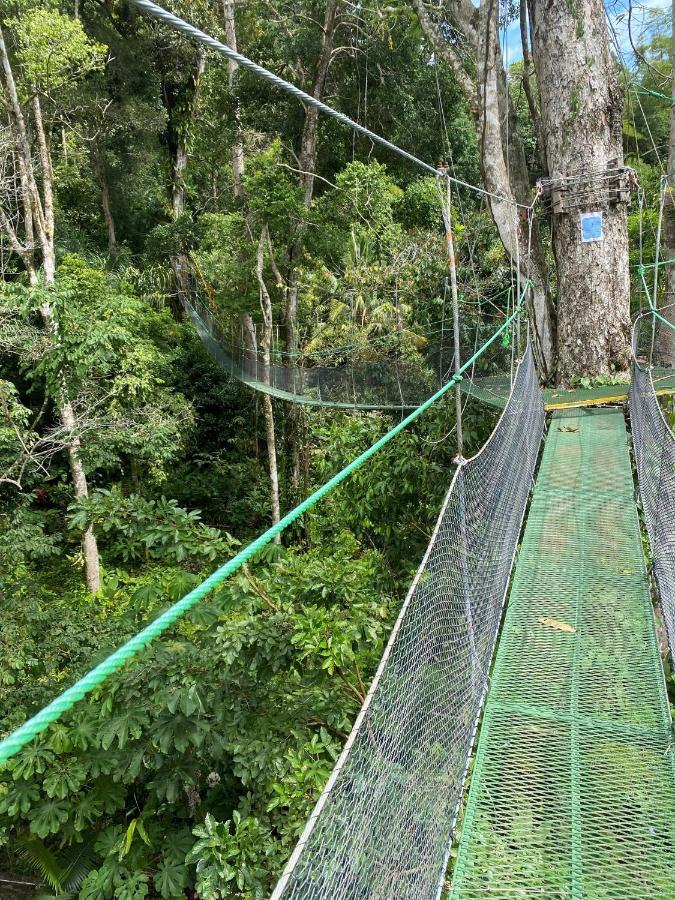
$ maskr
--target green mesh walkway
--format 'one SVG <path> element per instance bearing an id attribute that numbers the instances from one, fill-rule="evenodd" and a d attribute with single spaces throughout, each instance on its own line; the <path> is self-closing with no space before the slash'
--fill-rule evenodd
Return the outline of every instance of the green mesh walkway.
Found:
<path id="1" fill-rule="evenodd" d="M 451 898 L 513 897 L 578 898 L 597 900 L 675 897 L 675 752 L 666 752 L 670 738 L 670 720 L 639 533 L 624 420 L 621 411 L 602 409 L 554 413 L 530 510 L 491 683 L 451 889 Z"/>

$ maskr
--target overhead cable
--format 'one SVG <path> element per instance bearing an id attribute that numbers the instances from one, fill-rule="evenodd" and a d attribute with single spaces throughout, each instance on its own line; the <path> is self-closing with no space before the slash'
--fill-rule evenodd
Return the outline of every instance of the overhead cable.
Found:
<path id="1" fill-rule="evenodd" d="M 429 164 L 326 104 L 289 82 L 283 79 L 234 50 L 230 47 L 149 0 L 129 0 L 138 8 L 208 48 L 232 60 L 295 97 L 302 102 L 319 110 L 392 152 L 406 159 L 434 176 L 438 175 L 437 168 Z M 491 192 L 448 175 L 446 176 L 451 182 L 482 195 L 523 208 L 529 207 L 506 196 Z"/>

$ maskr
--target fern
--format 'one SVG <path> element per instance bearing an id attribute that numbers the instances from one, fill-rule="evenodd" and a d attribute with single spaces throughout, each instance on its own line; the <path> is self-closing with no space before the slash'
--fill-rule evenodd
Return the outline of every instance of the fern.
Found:
<path id="1" fill-rule="evenodd" d="M 19 840 L 19 854 L 36 874 L 51 888 L 51 892 L 41 893 L 36 900 L 52 900 L 55 896 L 61 900 L 74 900 L 82 883 L 95 864 L 95 856 L 91 842 L 72 846 L 61 851 L 58 857 L 39 837 L 27 836 Z"/>

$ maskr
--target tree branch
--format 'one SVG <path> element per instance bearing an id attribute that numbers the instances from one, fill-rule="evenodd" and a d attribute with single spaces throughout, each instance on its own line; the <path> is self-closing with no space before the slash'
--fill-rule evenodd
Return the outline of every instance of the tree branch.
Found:
<path id="1" fill-rule="evenodd" d="M 459 57 L 453 48 L 444 40 L 438 27 L 432 20 L 427 11 L 424 0 L 412 0 L 412 4 L 417 14 L 420 25 L 425 36 L 435 52 L 451 69 L 459 85 L 473 109 L 476 104 L 475 90 L 473 82 L 465 70 Z"/>
<path id="2" fill-rule="evenodd" d="M 632 0 L 629 0 L 628 9 L 627 28 L 630 45 L 636 57 L 654 74 L 662 81 L 666 82 L 670 81 L 670 76 L 656 69 L 646 58 L 642 52 L 638 50 L 634 42 L 632 34 Z"/>

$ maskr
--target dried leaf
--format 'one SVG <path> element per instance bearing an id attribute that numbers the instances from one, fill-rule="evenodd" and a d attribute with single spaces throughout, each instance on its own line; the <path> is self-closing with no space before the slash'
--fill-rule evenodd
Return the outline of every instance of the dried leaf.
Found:
<path id="1" fill-rule="evenodd" d="M 541 624 L 546 626 L 563 632 L 572 634 L 576 633 L 576 629 L 568 624 L 549 617 L 540 617 L 537 621 Z"/>
<path id="2" fill-rule="evenodd" d="M 558 429 L 559 432 L 577 432 L 579 431 L 579 427 L 569 426 L 559 426 Z"/>

